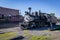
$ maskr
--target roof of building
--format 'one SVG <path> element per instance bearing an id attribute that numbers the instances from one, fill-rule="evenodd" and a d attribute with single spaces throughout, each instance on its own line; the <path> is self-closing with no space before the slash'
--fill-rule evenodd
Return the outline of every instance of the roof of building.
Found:
<path id="1" fill-rule="evenodd" d="M 1 7 L 0 8 L 0 14 L 2 14 L 6 16 L 13 15 L 11 16 L 15 15 L 19 15 L 19 10 L 9 8 Z"/>
<path id="2" fill-rule="evenodd" d="M 5 7 L 1 7 L 0 5 L 0 9 L 1 8 L 9 10 L 19 10 L 17 9 L 9 8 Z"/>

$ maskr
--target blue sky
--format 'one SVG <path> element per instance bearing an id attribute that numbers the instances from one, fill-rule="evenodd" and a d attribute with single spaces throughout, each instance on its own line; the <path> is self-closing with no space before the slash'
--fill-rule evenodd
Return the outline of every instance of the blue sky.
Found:
<path id="1" fill-rule="evenodd" d="M 0 6 L 3 7 L 11 8 L 20 10 L 22 15 L 26 14 L 24 12 L 28 10 L 28 7 L 32 7 L 32 11 L 36 11 L 41 10 L 41 12 L 51 13 L 55 13 L 56 16 L 60 18 L 60 0 L 0 0 Z"/>

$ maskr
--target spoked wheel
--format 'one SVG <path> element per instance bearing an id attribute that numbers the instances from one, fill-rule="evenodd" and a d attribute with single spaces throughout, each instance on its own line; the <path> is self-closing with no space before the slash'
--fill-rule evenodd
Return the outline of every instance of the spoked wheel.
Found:
<path id="1" fill-rule="evenodd" d="M 32 28 L 36 28 L 36 24 L 34 22 L 30 25 L 31 27 Z"/>
<path id="2" fill-rule="evenodd" d="M 25 25 L 21 25 L 21 29 L 24 30 L 28 29 L 29 28 Z"/>

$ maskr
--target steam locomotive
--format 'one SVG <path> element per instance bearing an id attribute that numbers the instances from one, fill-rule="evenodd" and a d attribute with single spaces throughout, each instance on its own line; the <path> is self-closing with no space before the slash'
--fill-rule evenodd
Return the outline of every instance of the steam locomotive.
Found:
<path id="1" fill-rule="evenodd" d="M 49 15 L 51 14 L 45 13 L 40 12 L 40 9 L 39 12 L 35 11 L 37 12 L 32 12 L 31 14 L 31 8 L 29 8 L 29 12 L 26 11 L 24 16 L 24 20 L 22 24 L 21 25 L 21 29 L 28 29 L 34 27 L 32 28 L 36 27 L 45 26 L 50 26 L 52 30 L 53 25 L 56 25 L 57 21 L 57 17 L 53 16 Z"/>

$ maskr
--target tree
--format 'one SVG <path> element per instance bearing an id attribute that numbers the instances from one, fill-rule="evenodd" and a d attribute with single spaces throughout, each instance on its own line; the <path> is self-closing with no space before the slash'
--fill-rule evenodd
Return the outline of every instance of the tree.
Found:
<path id="1" fill-rule="evenodd" d="M 50 13 L 51 16 L 55 16 L 55 13 Z"/>

